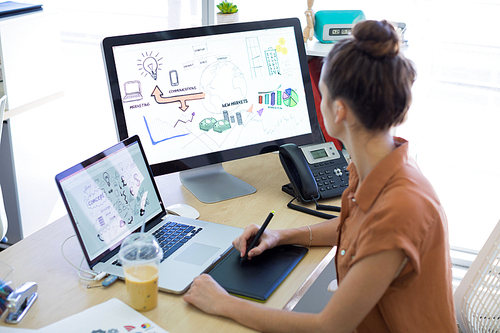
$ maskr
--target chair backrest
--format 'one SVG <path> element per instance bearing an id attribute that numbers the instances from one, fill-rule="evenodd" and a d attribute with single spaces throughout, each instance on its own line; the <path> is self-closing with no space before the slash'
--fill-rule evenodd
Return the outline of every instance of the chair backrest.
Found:
<path id="1" fill-rule="evenodd" d="M 500 332 L 500 221 L 496 226 L 483 247 L 471 265 L 454 294 L 457 319 L 459 325 L 463 333 L 482 332 Z"/>
<path id="2" fill-rule="evenodd" d="M 2 191 L 0 185 L 0 243 L 3 239 L 7 231 L 8 225 L 6 216 L 4 203 L 3 198 Z M 3 95 L 0 99 L 0 143 L 1 145 L 2 132 L 4 116 L 4 113 L 6 106 L 7 95 Z"/>

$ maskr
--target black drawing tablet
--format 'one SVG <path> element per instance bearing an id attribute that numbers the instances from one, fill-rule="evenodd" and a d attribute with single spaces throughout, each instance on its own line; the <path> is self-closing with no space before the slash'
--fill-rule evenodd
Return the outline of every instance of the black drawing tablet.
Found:
<path id="1" fill-rule="evenodd" d="M 208 274 L 212 276 L 226 291 L 232 294 L 264 302 L 277 287 L 288 275 L 309 250 L 307 248 L 290 245 L 284 245 L 266 251 L 260 255 L 244 262 L 240 264 L 240 253 L 233 248 L 228 255 L 219 262 Z"/>

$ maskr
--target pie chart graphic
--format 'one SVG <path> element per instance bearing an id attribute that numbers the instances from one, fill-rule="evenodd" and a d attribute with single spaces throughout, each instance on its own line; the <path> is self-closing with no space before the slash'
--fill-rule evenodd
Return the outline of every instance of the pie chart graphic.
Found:
<path id="1" fill-rule="evenodd" d="M 283 104 L 287 106 L 288 107 L 293 107 L 297 105 L 299 100 L 298 95 L 295 90 L 289 88 L 285 90 L 282 95 L 283 99 Z"/>

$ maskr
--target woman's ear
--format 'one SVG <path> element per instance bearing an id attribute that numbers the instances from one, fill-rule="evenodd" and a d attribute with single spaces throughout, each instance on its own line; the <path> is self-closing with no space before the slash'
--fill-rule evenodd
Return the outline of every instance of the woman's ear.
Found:
<path id="1" fill-rule="evenodd" d="M 334 101 L 334 109 L 335 115 L 334 119 L 335 123 L 339 123 L 346 119 L 347 115 L 347 106 L 345 102 L 342 100 L 338 99 Z"/>

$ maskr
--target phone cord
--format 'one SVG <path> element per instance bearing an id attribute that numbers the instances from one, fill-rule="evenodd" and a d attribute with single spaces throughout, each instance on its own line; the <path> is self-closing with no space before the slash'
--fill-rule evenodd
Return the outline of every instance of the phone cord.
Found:
<path id="1" fill-rule="evenodd" d="M 324 219 L 330 219 L 338 216 L 332 215 L 321 212 L 304 207 L 293 204 L 291 203 L 298 197 L 294 197 L 287 205 L 287 207 L 304 213 L 323 218 Z"/>

